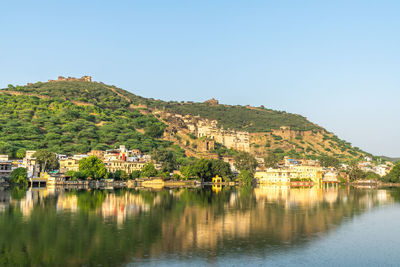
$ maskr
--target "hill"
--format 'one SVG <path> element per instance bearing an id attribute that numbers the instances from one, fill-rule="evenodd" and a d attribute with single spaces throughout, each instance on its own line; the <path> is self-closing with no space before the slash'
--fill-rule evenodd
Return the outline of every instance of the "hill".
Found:
<path id="1" fill-rule="evenodd" d="M 19 150 L 45 148 L 61 153 L 85 153 L 92 149 L 106 149 L 122 144 L 148 152 L 155 148 L 172 149 L 180 153 L 184 150 L 188 156 L 205 157 L 215 157 L 234 154 L 238 150 L 248 151 L 257 156 L 263 157 L 272 153 L 297 157 L 315 158 L 327 155 L 334 156 L 345 160 L 363 157 L 366 153 L 346 142 L 300 115 L 260 107 L 221 105 L 215 99 L 203 103 L 164 101 L 141 97 L 114 86 L 101 83 L 73 79 L 56 81 L 40 82 L 23 86 L 13 86 L 0 90 L 0 153 L 6 153 L 15 156 Z"/>
<path id="2" fill-rule="evenodd" d="M 107 149 L 123 144 L 140 149 L 146 152 L 158 147 L 170 147 L 171 143 L 157 139 L 162 135 L 166 125 L 151 115 L 144 115 L 137 110 L 129 108 L 130 102 L 118 96 L 101 84 L 75 81 L 77 82 L 38 83 L 30 86 L 11 87 L 0 91 L 0 152 L 14 157 L 19 149 L 36 149 L 45 148 L 55 152 L 68 154 L 88 152 L 92 149 Z"/>
<path id="3" fill-rule="evenodd" d="M 399 162 L 400 162 L 400 157 L 395 158 L 391 157 L 384 156 L 380 156 L 380 158 L 382 158 L 384 160 L 396 163 Z"/>

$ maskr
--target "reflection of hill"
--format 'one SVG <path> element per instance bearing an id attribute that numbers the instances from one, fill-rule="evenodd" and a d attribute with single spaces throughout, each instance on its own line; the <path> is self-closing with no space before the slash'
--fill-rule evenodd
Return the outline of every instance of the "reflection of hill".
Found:
<path id="1" fill-rule="evenodd" d="M 24 199 L 12 201 L 6 208 L 14 211 L 0 213 L 0 231 L 5 234 L 0 237 L 0 247 L 4 248 L 0 261 L 6 265 L 19 265 L 15 262 L 28 262 L 32 265 L 117 265 L 145 257 L 162 257 L 171 253 L 179 253 L 183 255 L 195 255 L 227 253 L 235 253 L 240 246 L 241 253 L 268 253 L 269 249 L 286 249 L 291 244 L 303 245 L 310 241 L 317 233 L 325 233 L 335 228 L 344 220 L 380 204 L 392 201 L 386 190 L 365 191 L 331 188 L 294 189 L 275 187 L 264 187 L 251 190 L 245 188 L 237 190 L 223 189 L 218 195 L 209 190 L 185 189 L 155 192 L 145 191 L 84 191 L 58 192 L 54 195 L 42 192 L 28 192 Z"/>
<path id="2" fill-rule="evenodd" d="M 259 245 L 263 245 L 263 250 L 267 245 L 285 244 L 293 242 L 298 242 L 316 234 L 326 232 L 340 224 L 344 218 L 353 216 L 362 211 L 373 207 L 382 202 L 388 201 L 388 197 L 383 195 L 387 191 L 363 192 L 355 191 L 349 192 L 345 190 L 312 188 L 308 189 L 292 189 L 276 188 L 255 188 L 254 193 L 255 200 L 247 207 L 241 207 L 240 194 L 234 201 L 230 201 L 224 212 L 220 213 L 215 206 L 202 207 L 194 206 L 186 206 L 181 217 L 172 218 L 162 223 L 162 233 L 163 241 L 157 244 L 157 253 L 168 251 L 172 252 L 203 249 L 212 250 L 228 246 L 235 246 L 236 242 L 245 242 L 246 246 L 241 250 L 252 249 Z"/>

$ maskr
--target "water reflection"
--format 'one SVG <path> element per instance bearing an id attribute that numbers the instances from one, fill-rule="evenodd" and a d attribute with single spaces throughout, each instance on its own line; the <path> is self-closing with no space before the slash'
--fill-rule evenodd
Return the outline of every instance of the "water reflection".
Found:
<path id="1" fill-rule="evenodd" d="M 215 193 L 212 188 L 200 189 L 173 189 L 157 191 L 145 190 L 92 190 L 36 189 L 20 192 L 0 191 L 0 231 L 5 234 L 0 235 L 0 264 L 35 265 L 115 265 L 140 261 L 147 258 L 190 257 L 224 257 L 224 255 L 239 255 L 243 253 L 267 254 L 278 249 L 286 249 L 307 244 L 322 234 L 332 231 L 344 221 L 380 205 L 389 204 L 399 199 L 399 191 L 377 190 L 356 190 L 349 188 L 294 188 L 270 186 L 255 188 L 223 188 Z"/>

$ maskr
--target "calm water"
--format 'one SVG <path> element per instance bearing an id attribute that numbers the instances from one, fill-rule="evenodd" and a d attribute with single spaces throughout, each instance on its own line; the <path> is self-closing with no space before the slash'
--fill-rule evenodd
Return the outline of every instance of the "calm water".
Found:
<path id="1" fill-rule="evenodd" d="M 225 188 L 217 192 L 209 188 L 204 189 L 142 190 L 34 190 L 0 191 L 0 265 L 72 266 L 167 265 L 195 266 L 214 265 L 234 266 L 249 265 L 275 265 L 279 266 L 298 265 L 350 266 L 381 265 L 398 265 L 400 261 L 400 217 L 400 190 L 359 190 L 348 188 L 314 188 L 290 189 L 283 187 L 264 187 L 255 189 L 243 188 Z"/>

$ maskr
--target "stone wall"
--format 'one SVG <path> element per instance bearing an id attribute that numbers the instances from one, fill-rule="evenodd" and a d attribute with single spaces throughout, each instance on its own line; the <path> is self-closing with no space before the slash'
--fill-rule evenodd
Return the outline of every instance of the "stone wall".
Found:
<path id="1" fill-rule="evenodd" d="M 48 80 L 48 82 L 52 82 L 69 81 L 77 81 L 92 82 L 92 77 L 90 76 L 82 76 L 81 78 L 69 77 L 66 78 L 62 76 L 58 76 L 58 79 L 56 80 Z"/>
<path id="2" fill-rule="evenodd" d="M 218 127 L 218 121 L 216 120 L 203 119 L 198 116 L 193 116 L 187 115 L 183 116 L 178 114 L 165 113 L 161 115 L 168 120 L 169 124 L 175 126 L 177 130 L 183 131 L 192 134 L 198 138 L 208 138 L 215 142 L 220 143 L 228 148 L 231 148 L 237 150 L 249 152 L 250 150 L 249 133 L 245 131 L 228 130 Z M 210 142 L 209 146 L 213 146 Z"/>

